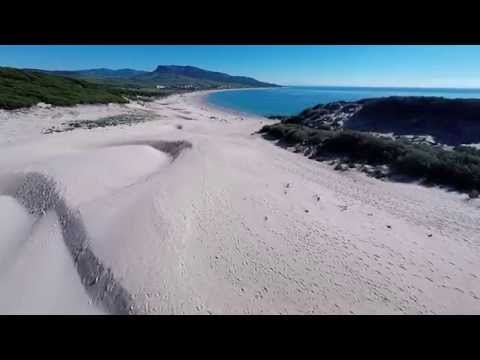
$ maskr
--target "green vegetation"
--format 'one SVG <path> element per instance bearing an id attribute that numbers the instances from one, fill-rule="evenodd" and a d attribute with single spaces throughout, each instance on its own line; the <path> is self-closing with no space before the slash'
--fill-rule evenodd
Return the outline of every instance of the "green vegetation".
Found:
<path id="1" fill-rule="evenodd" d="M 0 68 L 0 108 L 9 110 L 14 109 L 33 106 L 40 102 L 58 106 L 70 106 L 81 104 L 126 103 L 130 99 L 136 99 L 147 101 L 155 97 L 163 97 L 180 91 L 164 89 L 139 90 L 96 84 L 83 80 L 48 74 L 44 72 L 6 68 Z"/>
<path id="2" fill-rule="evenodd" d="M 277 139 L 287 145 L 303 145 L 315 148 L 315 156 L 326 156 L 345 157 L 353 161 L 374 165 L 387 164 L 394 172 L 422 179 L 429 183 L 434 184 L 450 186 L 458 190 L 474 192 L 480 190 L 480 150 L 462 146 L 449 150 L 438 147 L 427 145 L 414 144 L 406 140 L 396 140 L 378 137 L 361 132 L 348 130 L 340 131 L 314 129 L 295 124 L 280 123 L 265 126 L 259 131 L 265 134 L 266 138 Z"/>
<path id="3" fill-rule="evenodd" d="M 142 71 L 130 69 L 110 70 L 112 69 L 97 69 L 70 71 L 43 71 L 46 73 L 70 77 L 100 84 L 125 88 L 148 89 L 154 89 L 159 85 L 172 89 L 205 89 L 228 88 L 257 87 L 268 87 L 277 85 L 262 82 L 252 78 L 237 76 L 232 76 L 227 74 L 205 70 L 190 66 L 164 66 L 160 65 L 153 71 Z"/>
<path id="4" fill-rule="evenodd" d="M 131 125 L 153 120 L 152 116 L 143 115 L 127 114 L 122 114 L 118 115 L 100 118 L 95 120 L 79 120 L 62 123 L 60 127 L 54 127 L 44 130 L 43 134 L 49 134 L 55 132 L 60 132 L 71 131 L 77 129 L 91 129 L 99 127 L 106 127 L 122 125 Z"/>
<path id="5" fill-rule="evenodd" d="M 254 79 L 229 75 L 187 66 L 159 66 L 155 71 L 151 72 L 123 69 L 119 70 L 99 69 L 75 71 L 52 71 L 29 69 L 17 69 L 0 67 L 0 109 L 14 109 L 32 106 L 40 102 L 58 106 L 72 106 L 78 104 L 116 103 L 126 103 L 130 99 L 149 101 L 156 97 L 163 97 L 173 94 L 202 89 L 207 89 L 254 86 L 254 87 L 271 86 L 275 85 L 260 82 Z"/>
<path id="6" fill-rule="evenodd" d="M 398 136 L 402 135 L 419 136 L 429 135 L 438 143 L 453 146 L 469 143 L 480 143 L 480 99 L 451 99 L 438 97 L 408 96 L 390 96 L 392 97 L 372 98 L 349 102 L 340 101 L 317 105 L 306 109 L 296 115 L 288 117 L 276 116 L 270 116 L 271 119 L 278 119 L 285 123 L 300 124 L 315 128 L 322 128 L 327 130 L 344 129 L 367 132 L 386 133 L 393 133 Z"/>
<path id="7" fill-rule="evenodd" d="M 61 106 L 70 106 L 78 104 L 107 103 L 124 103 L 128 101 L 118 93 L 113 92 L 109 89 L 98 85 L 89 83 L 85 81 L 44 74 L 32 71 L 28 71 L 9 68 L 0 68 L 0 108 L 7 109 L 13 109 L 32 106 L 40 102 Z"/>

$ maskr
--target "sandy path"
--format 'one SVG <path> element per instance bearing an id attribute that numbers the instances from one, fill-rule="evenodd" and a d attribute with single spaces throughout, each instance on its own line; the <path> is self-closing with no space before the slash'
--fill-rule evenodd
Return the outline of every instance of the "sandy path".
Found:
<path id="1" fill-rule="evenodd" d="M 420 185 L 384 182 L 353 171 L 336 173 L 328 166 L 282 149 L 252 133 L 268 120 L 213 109 L 202 103 L 200 94 L 171 97 L 146 105 L 147 110 L 156 114 L 159 120 L 136 125 L 39 135 L 32 128 L 28 134 L 3 144 L 0 162 L 0 192 L 7 187 L 9 174 L 28 171 L 43 172 L 57 180 L 67 203 L 80 211 L 89 236 L 91 249 L 134 298 L 137 313 L 202 313 L 381 314 L 443 314 L 480 313 L 480 237 L 480 201 L 465 201 L 466 196 Z M 0 232 L 1 270 L 6 258 L 24 257 L 23 250 L 14 252 L 11 238 L 26 242 L 42 224 L 33 229 L 29 217 L 5 194 L 0 209 L 2 219 L 12 214 L 16 220 L 12 228 Z M 0 303 L 0 312 L 15 311 L 14 299 L 25 291 L 30 270 L 26 264 L 0 274 L 0 289 L 8 288 L 10 297 Z M 87 312 L 84 292 L 71 307 L 56 306 L 32 296 L 18 312 Z M 173 161 L 167 161 L 164 153 L 146 145 L 155 140 L 185 140 L 193 144 Z M 78 282 L 43 288 L 45 293 L 82 292 Z M 99 106 L 96 116 L 91 107 L 86 111 L 92 118 L 104 116 L 106 107 Z M 21 131 L 6 120 L 2 125 L 11 134 Z M 40 233 L 40 238 L 58 244 L 62 239 Z M 38 256 L 59 259 L 59 255 L 39 251 Z M 56 220 L 48 213 L 41 221 L 52 225 Z M 135 110 L 134 105 L 124 109 L 119 106 L 114 108 L 115 113 Z M 72 263 L 67 275 L 74 279 L 76 274 Z M 82 107 L 77 107 L 78 117 L 83 119 Z M 46 264 L 43 272 L 52 270 Z"/>

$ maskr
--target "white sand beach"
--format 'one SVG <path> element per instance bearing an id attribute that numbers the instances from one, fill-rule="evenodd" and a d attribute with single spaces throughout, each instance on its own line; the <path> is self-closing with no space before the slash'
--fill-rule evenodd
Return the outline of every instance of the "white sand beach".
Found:
<path id="1" fill-rule="evenodd" d="M 271 120 L 211 108 L 203 102 L 204 92 L 173 96 L 144 104 L 78 106 L 70 108 L 35 108 L 19 111 L 0 111 L 0 314 L 95 314 L 112 312 L 94 300 L 87 287 L 102 282 L 97 279 L 83 285 L 81 279 L 87 272 L 76 267 L 71 242 L 80 241 L 75 231 L 80 231 L 90 251 L 123 289 L 120 295 L 111 295 L 113 303 L 127 294 L 130 314 L 480 314 L 480 200 L 471 200 L 464 194 L 407 183 L 395 183 L 371 178 L 357 171 L 336 172 L 329 166 L 281 148 L 254 133 Z M 41 134 L 44 130 L 68 121 L 93 119 L 126 113 L 150 114 L 154 120 L 130 126 L 126 125 Z M 64 221 L 58 208 L 49 205 L 50 197 L 41 180 L 32 187 L 25 180 L 27 174 L 42 174 L 53 181 L 73 220 Z M 191 144 L 173 157 L 154 144 L 161 141 L 182 141 Z"/>

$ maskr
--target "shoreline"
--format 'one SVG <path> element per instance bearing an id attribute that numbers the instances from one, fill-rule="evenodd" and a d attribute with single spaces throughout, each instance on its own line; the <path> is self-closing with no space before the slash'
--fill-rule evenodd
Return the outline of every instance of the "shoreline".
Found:
<path id="1" fill-rule="evenodd" d="M 89 247 L 106 270 L 129 295 L 138 313 L 153 314 L 444 314 L 480 313 L 480 271 L 477 265 L 480 260 L 478 202 L 467 202 L 459 194 L 413 184 L 384 182 L 356 172 L 336 172 L 329 166 L 281 148 L 253 133 L 270 119 L 246 116 L 243 122 L 238 114 L 203 103 L 207 91 L 173 96 L 142 105 L 100 106 L 32 111 L 21 116 L 10 116 L 0 121 L 0 134 L 11 139 L 11 143 L 0 143 L 0 222 L 6 225 L 0 228 L 0 267 L 10 269 L 0 276 L 0 313 L 95 313 L 65 245 L 64 227 L 54 212 L 47 212 L 36 219 L 9 195 L 18 173 L 36 172 L 55 180 L 63 198 L 88 236 Z M 94 120 L 126 111 L 137 112 L 147 111 L 155 120 L 136 124 L 75 130 L 42 135 L 39 129 L 69 121 Z M 170 162 L 161 141 L 187 142 L 192 145 Z M 30 204 L 32 191 L 19 194 Z M 85 276 L 96 273 L 86 269 Z"/>
<path id="2" fill-rule="evenodd" d="M 200 91 L 195 94 L 198 96 L 192 96 L 190 99 L 197 102 L 198 106 L 217 112 L 236 116 L 254 118 L 264 120 L 271 120 L 264 116 L 252 113 L 244 112 L 240 111 L 230 108 L 212 104 L 208 102 L 206 98 L 211 94 L 220 92 L 229 91 L 247 90 L 266 89 L 264 88 L 243 88 L 239 89 L 226 89 L 210 90 Z"/>

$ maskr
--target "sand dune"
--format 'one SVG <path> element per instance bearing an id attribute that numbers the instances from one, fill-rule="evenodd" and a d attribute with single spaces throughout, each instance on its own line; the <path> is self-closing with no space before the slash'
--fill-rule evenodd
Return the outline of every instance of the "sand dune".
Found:
<path id="1" fill-rule="evenodd" d="M 480 313 L 479 231 L 480 227 L 480 201 L 467 201 L 465 195 L 417 185 L 385 182 L 352 171 L 338 173 L 328 166 L 280 148 L 253 133 L 269 120 L 214 109 L 202 103 L 202 94 L 189 94 L 141 105 L 79 106 L 74 108 L 34 109 L 13 115 L 5 112 L 0 115 L 0 224 L 0 313 L 261 314 L 435 314 Z M 158 119 L 136 125 L 74 130 L 43 135 L 41 130 L 66 121 L 91 119 L 146 110 Z M 24 183 L 33 174 L 37 174 L 35 187 Z"/>

